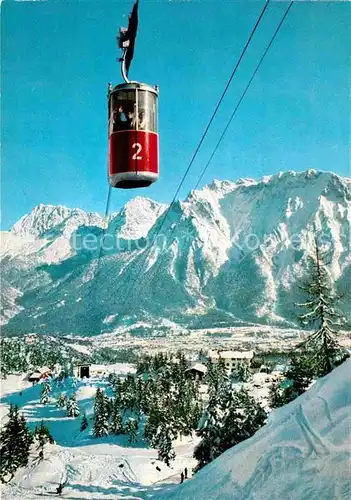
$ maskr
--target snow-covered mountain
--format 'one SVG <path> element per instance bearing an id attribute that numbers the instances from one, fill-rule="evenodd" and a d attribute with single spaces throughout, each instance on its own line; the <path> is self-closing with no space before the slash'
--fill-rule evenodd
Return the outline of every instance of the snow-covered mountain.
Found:
<path id="1" fill-rule="evenodd" d="M 6 333 L 35 332 L 90 334 L 113 331 L 120 325 L 135 325 L 138 321 L 153 325 L 168 320 L 181 325 L 203 328 L 208 326 L 245 324 L 249 322 L 291 325 L 296 315 L 295 303 L 301 294 L 297 283 L 306 275 L 306 260 L 313 246 L 313 228 L 316 227 L 322 245 L 329 247 L 331 273 L 339 288 L 346 289 L 351 272 L 350 233 L 351 207 L 351 180 L 334 174 L 309 170 L 301 173 L 289 172 L 263 178 L 260 182 L 245 178 L 236 182 L 216 181 L 199 191 L 192 191 L 185 201 L 176 202 L 171 209 L 147 198 L 137 197 L 128 203 L 121 212 L 110 217 L 106 225 L 103 217 L 76 209 L 40 205 L 14 225 L 11 230 L 2 234 L 3 320 Z M 103 250 L 98 248 L 103 236 Z"/>

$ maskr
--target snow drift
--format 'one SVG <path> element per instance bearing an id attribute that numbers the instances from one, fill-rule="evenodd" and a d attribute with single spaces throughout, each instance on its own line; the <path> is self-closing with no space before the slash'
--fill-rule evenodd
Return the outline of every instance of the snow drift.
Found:
<path id="1" fill-rule="evenodd" d="M 244 325 L 252 322 L 292 327 L 295 317 L 294 304 L 301 299 L 298 283 L 306 274 L 306 260 L 313 247 L 313 227 L 330 249 L 330 272 L 342 291 L 346 289 L 351 270 L 350 240 L 351 201 L 351 180 L 331 173 L 310 170 L 302 173 L 289 172 L 267 177 L 262 180 L 216 181 L 199 191 L 192 191 L 184 202 L 175 202 L 164 220 L 165 206 L 140 196 L 132 200 L 118 213 L 109 218 L 104 238 L 104 248 L 98 271 L 97 260 L 100 248 L 81 244 L 87 236 L 100 242 L 105 221 L 97 214 L 85 214 L 82 210 L 40 205 L 2 236 L 3 315 L 4 331 L 9 333 L 38 332 L 88 335 L 114 331 L 118 327 L 139 323 L 158 324 L 166 319 L 178 325 L 191 328 Z"/>
<path id="2" fill-rule="evenodd" d="M 350 408 L 351 398 L 350 389 L 351 360 L 344 363 L 327 376 L 317 381 L 311 389 L 291 403 L 273 412 L 270 416 L 268 423 L 251 438 L 230 449 L 202 470 L 190 481 L 160 496 L 164 500 L 198 500 L 206 498 L 213 500 L 245 499 L 266 500 L 296 499 L 301 500 L 338 500 L 350 498 L 351 491 Z"/>

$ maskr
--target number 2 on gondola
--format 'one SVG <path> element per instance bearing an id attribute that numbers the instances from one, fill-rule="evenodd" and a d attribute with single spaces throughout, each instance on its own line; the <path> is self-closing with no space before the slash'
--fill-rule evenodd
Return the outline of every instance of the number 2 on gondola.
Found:
<path id="1" fill-rule="evenodd" d="M 142 156 L 139 156 L 139 154 L 142 150 L 142 147 L 140 143 L 135 143 L 132 145 L 132 149 L 137 149 L 137 151 L 133 154 L 132 159 L 135 160 L 142 160 Z"/>

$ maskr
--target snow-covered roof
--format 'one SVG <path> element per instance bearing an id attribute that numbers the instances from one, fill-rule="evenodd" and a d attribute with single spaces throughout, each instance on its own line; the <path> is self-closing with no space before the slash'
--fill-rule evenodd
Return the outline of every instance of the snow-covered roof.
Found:
<path id="1" fill-rule="evenodd" d="M 41 374 L 48 373 L 46 372 L 51 372 L 51 369 L 49 367 L 45 366 L 41 367 L 36 370 Z"/>
<path id="2" fill-rule="evenodd" d="M 214 352 L 210 352 L 210 357 L 216 359 L 220 358 L 218 357 L 229 359 L 252 359 L 254 355 L 254 351 L 250 350 L 252 351 L 226 351 Z"/>
<path id="3" fill-rule="evenodd" d="M 195 370 L 200 372 L 204 374 L 207 372 L 207 368 L 204 364 L 197 362 L 198 363 L 194 363 L 185 371 Z"/>

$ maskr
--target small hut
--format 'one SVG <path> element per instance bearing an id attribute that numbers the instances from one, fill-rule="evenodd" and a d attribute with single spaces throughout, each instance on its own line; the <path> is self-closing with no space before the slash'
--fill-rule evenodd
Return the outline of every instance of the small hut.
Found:
<path id="1" fill-rule="evenodd" d="M 185 370 L 185 372 L 196 380 L 202 380 L 207 371 L 207 367 L 203 364 L 198 362 L 197 363 L 193 363 L 189 368 Z"/>

